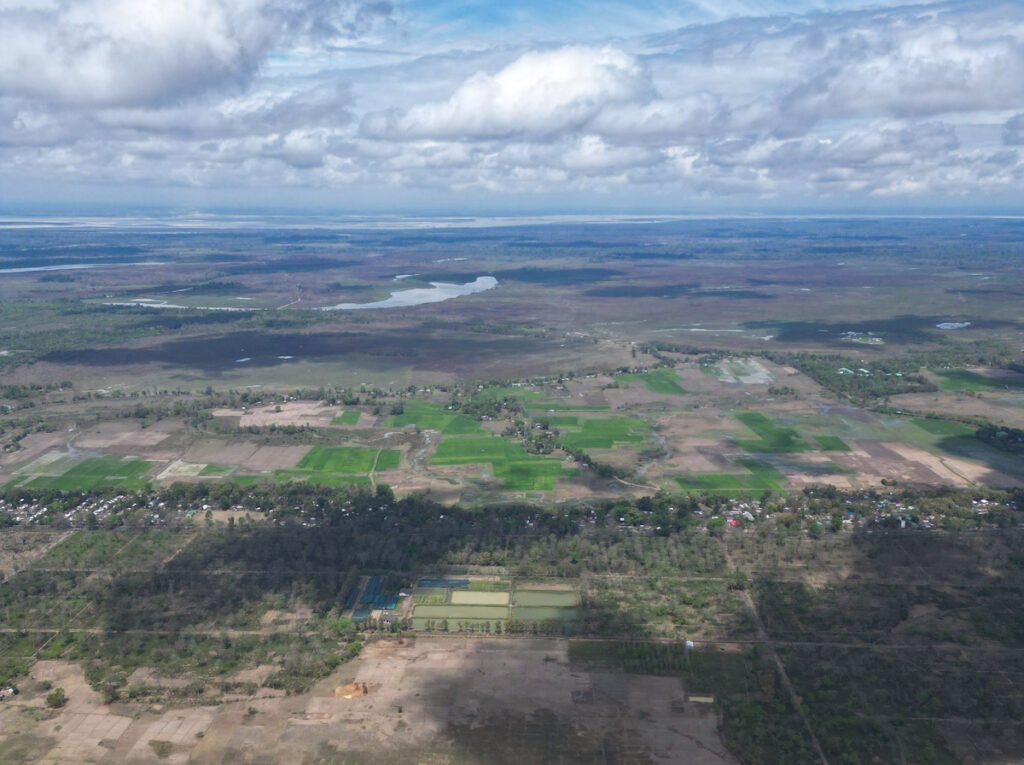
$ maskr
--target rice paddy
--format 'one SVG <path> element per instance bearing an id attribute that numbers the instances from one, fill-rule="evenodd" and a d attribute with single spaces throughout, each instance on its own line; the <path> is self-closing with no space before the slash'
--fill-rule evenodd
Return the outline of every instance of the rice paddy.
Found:
<path id="1" fill-rule="evenodd" d="M 642 382 L 647 390 L 666 395 L 684 395 L 687 391 L 681 386 L 677 373 L 672 369 L 656 369 L 647 372 L 636 374 L 627 374 L 618 376 L 616 380 L 627 385 L 636 382 Z"/>
<path id="2" fill-rule="evenodd" d="M 435 403 L 414 401 L 405 404 L 403 413 L 389 417 L 384 423 L 390 427 L 406 427 L 413 426 L 423 429 L 435 430 L 446 435 L 463 435 L 476 434 L 482 432 L 479 422 L 464 414 L 449 411 L 440 404 Z"/>
<path id="3" fill-rule="evenodd" d="M 402 453 L 393 449 L 377 449 L 357 447 L 321 447 L 317 446 L 310 449 L 295 468 L 280 469 L 273 472 L 273 478 L 280 481 L 303 480 L 313 485 L 333 486 L 371 484 L 369 473 L 399 468 Z M 260 476 L 236 476 L 243 484 L 248 483 L 248 479 L 260 480 Z"/>
<path id="4" fill-rule="evenodd" d="M 103 486 L 121 487 L 131 489 L 142 489 L 149 483 L 146 475 L 155 463 L 145 460 L 130 458 L 106 457 L 98 457 L 84 460 L 70 467 L 59 475 L 37 475 L 23 485 L 29 488 L 38 489 L 53 489 L 67 491 L 84 491 Z"/>
<path id="5" fill-rule="evenodd" d="M 332 425 L 354 425 L 358 424 L 360 417 L 360 412 L 357 410 L 345 410 L 331 420 Z"/>
<path id="6" fill-rule="evenodd" d="M 759 439 L 736 439 L 737 445 L 746 451 L 758 453 L 788 453 L 809 451 L 813 448 L 807 442 L 802 439 L 797 431 L 791 428 L 776 426 L 766 415 L 755 412 L 747 412 L 740 414 L 736 414 L 736 418 L 757 435 Z"/>
<path id="7" fill-rule="evenodd" d="M 1024 375 L 993 377 L 985 375 L 965 369 L 949 369 L 947 370 L 933 370 L 934 374 L 939 377 L 939 385 L 941 389 L 948 391 L 971 391 L 975 392 L 1005 390 L 1009 389 L 1018 390 L 1024 390 Z"/>
<path id="8" fill-rule="evenodd" d="M 815 436 L 814 439 L 824 451 L 848 452 L 852 449 L 847 443 L 837 436 Z"/>
<path id="9" fill-rule="evenodd" d="M 713 473 L 695 474 L 676 478 L 677 483 L 685 491 L 746 495 L 761 493 L 765 491 L 781 491 L 785 484 L 785 477 L 772 466 L 754 459 L 744 458 L 735 461 L 736 466 L 746 469 L 746 473 Z"/>
<path id="10" fill-rule="evenodd" d="M 226 475 L 231 472 L 232 468 L 231 466 L 216 464 L 208 464 L 200 471 L 199 475 L 203 477 L 213 476 L 214 477 Z"/>
<path id="11" fill-rule="evenodd" d="M 959 422 L 953 421 L 929 418 L 914 418 L 912 421 L 915 425 L 933 435 L 958 437 L 973 436 L 976 432 L 976 428 Z"/>
<path id="12" fill-rule="evenodd" d="M 356 447 L 313 447 L 297 465 L 298 470 L 337 474 L 355 474 L 368 473 L 372 470 L 384 470 L 397 468 L 400 463 L 400 454 L 398 450 L 384 449 L 380 450 Z"/>
<path id="13" fill-rule="evenodd" d="M 552 490 L 556 478 L 572 475 L 572 471 L 567 470 L 558 459 L 541 457 L 529 454 L 521 445 L 498 437 L 484 436 L 474 437 L 444 438 L 431 460 L 431 464 L 436 466 L 445 465 L 490 464 L 494 477 L 502 479 L 505 490 L 533 491 Z"/>
<path id="14" fill-rule="evenodd" d="M 581 428 L 577 431 L 563 433 L 561 443 L 572 449 L 609 449 L 620 443 L 638 443 L 644 441 L 649 428 L 642 422 L 624 417 L 592 419 L 582 420 Z"/>

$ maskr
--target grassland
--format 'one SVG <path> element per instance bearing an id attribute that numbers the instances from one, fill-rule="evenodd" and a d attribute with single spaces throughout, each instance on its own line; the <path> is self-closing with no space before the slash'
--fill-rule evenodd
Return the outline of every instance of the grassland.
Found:
<path id="1" fill-rule="evenodd" d="M 638 382 L 642 382 L 646 389 L 653 392 L 668 395 L 683 395 L 687 392 L 680 383 L 679 378 L 675 371 L 671 369 L 656 369 L 648 372 L 636 374 L 627 374 L 618 376 L 615 380 L 627 385 Z"/>
<path id="2" fill-rule="evenodd" d="M 502 479 L 504 489 L 514 491 L 534 491 L 551 490 L 557 478 L 572 475 L 572 472 L 563 467 L 560 460 L 532 455 L 526 452 L 522 445 L 498 437 L 482 436 L 465 436 L 443 439 L 429 462 L 433 465 L 451 465 L 490 464 L 495 477 Z"/>
<path id="3" fill-rule="evenodd" d="M 393 449 L 377 449 L 358 447 L 312 447 L 295 468 L 275 470 L 272 477 L 278 481 L 303 480 L 310 484 L 326 486 L 336 486 L 366 484 L 371 483 L 370 474 L 379 471 L 393 470 L 399 467 L 401 462 L 401 452 Z M 260 480 L 260 476 L 235 476 L 246 484 L 249 478 Z"/>
<path id="4" fill-rule="evenodd" d="M 747 451 L 757 453 L 790 453 L 810 451 L 813 447 L 803 440 L 797 431 L 791 428 L 776 426 L 766 415 L 756 412 L 737 414 L 736 418 L 757 435 L 759 439 L 736 439 L 737 445 Z"/>
<path id="5" fill-rule="evenodd" d="M 1002 377 L 996 377 L 985 375 L 965 369 L 938 369 L 932 371 L 940 378 L 939 385 L 941 389 L 949 391 L 967 391 L 976 392 L 1006 390 L 1024 390 L 1024 376 Z"/>
<path id="6" fill-rule="evenodd" d="M 813 438 L 824 451 L 845 452 L 851 451 L 851 447 L 839 437 L 835 436 L 820 435 Z"/>
<path id="7" fill-rule="evenodd" d="M 313 447 L 297 465 L 298 469 L 322 473 L 343 474 L 354 474 L 369 473 L 372 469 L 383 470 L 397 468 L 400 463 L 400 453 L 396 450 L 382 450 L 354 447 Z"/>
<path id="8" fill-rule="evenodd" d="M 933 435 L 939 436 L 966 437 L 973 436 L 978 429 L 960 422 L 932 418 L 913 418 L 912 422 L 918 427 Z"/>
<path id="9" fill-rule="evenodd" d="M 645 423 L 627 417 L 583 419 L 579 430 L 562 432 L 561 443 L 572 449 L 609 449 L 620 443 L 639 443 L 645 440 L 648 429 Z"/>
<path id="10" fill-rule="evenodd" d="M 446 435 L 465 435 L 481 433 L 479 422 L 461 413 L 448 411 L 442 404 L 416 401 L 405 404 L 403 413 L 389 417 L 384 423 L 390 427 L 404 427 L 415 426 L 419 428 L 434 430 Z"/>
<path id="11" fill-rule="evenodd" d="M 335 425 L 356 425 L 360 418 L 360 412 L 357 410 L 351 410 L 351 409 L 343 412 L 339 415 L 333 418 L 331 422 Z"/>
<path id="12" fill-rule="evenodd" d="M 741 473 L 705 473 L 678 477 L 676 481 L 684 491 L 690 491 L 732 495 L 754 495 L 769 491 L 779 491 L 785 487 L 785 477 L 771 465 L 751 458 L 742 458 L 735 461 L 736 466 L 744 468 L 747 472 Z"/>
<path id="13" fill-rule="evenodd" d="M 28 488 L 37 489 L 53 489 L 65 491 L 83 491 L 106 486 L 133 489 L 144 488 L 148 483 L 146 475 L 153 466 L 153 462 L 139 459 L 110 457 L 97 457 L 84 460 L 70 467 L 59 476 L 41 475 L 32 478 L 23 484 Z"/>
<path id="14" fill-rule="evenodd" d="M 226 475 L 231 472 L 233 468 L 231 466 L 216 464 L 206 464 L 200 472 L 199 475 L 205 477 L 217 477 Z"/>

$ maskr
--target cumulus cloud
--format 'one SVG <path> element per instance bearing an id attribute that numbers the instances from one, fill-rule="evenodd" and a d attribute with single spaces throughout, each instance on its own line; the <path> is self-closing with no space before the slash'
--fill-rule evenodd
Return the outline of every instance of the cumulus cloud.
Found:
<path id="1" fill-rule="evenodd" d="M 248 82 L 271 50 L 311 41 L 354 36 L 391 11 L 388 3 L 354 0 L 90 0 L 56 0 L 51 5 L 0 8 L 0 91 L 68 104 L 141 105 L 171 102 L 225 85 L 240 85 Z"/>
<path id="2" fill-rule="evenodd" d="M 1004 144 L 1012 146 L 1024 145 L 1024 113 L 1018 113 L 1007 121 L 1004 126 L 1002 135 Z"/>
<path id="3" fill-rule="evenodd" d="M 477 73 L 462 84 L 447 101 L 418 104 L 402 114 L 369 114 L 362 125 L 365 135 L 404 138 L 483 138 L 524 134 L 545 135 L 582 126 L 608 104 L 636 101 L 651 94 L 650 78 L 635 58 L 624 51 L 609 47 L 599 48 L 570 46 L 550 51 L 527 53 L 494 74 Z"/>
<path id="4" fill-rule="evenodd" d="M 44 0 L 34 11 L 23 6 L 32 0 L 0 0 L 0 173 L 73 181 L 178 183 L 199 186 L 297 186 L 340 189 L 370 186 L 508 193 L 606 193 L 680 199 L 686 195 L 863 199 L 1024 194 L 1024 88 L 1024 4 L 978 0 L 855 11 L 738 19 L 601 44 L 523 45 L 425 52 L 399 50 L 400 36 L 354 63 L 325 42 L 363 33 L 389 14 L 389 7 L 364 0 Z"/>

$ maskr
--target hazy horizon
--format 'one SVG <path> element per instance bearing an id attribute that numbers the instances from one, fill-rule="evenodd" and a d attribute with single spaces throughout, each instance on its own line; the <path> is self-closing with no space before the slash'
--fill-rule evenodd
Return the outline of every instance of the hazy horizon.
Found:
<path id="1" fill-rule="evenodd" d="M 0 208 L 6 212 L 37 209 L 302 210 L 340 214 L 736 213 L 1013 213 L 1024 191 L 1024 5 L 996 0 L 926 3 L 831 0 L 651 3 L 639 8 L 620 2 L 519 3 L 500 7 L 478 0 L 333 0 L 303 5 L 271 0 L 195 0 L 175 6 L 152 0 L 0 0 Z"/>

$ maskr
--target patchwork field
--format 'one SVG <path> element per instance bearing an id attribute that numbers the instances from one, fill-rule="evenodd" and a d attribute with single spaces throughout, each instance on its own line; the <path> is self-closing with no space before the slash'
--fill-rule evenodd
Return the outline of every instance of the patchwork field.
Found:
<path id="1" fill-rule="evenodd" d="M 680 383 L 679 378 L 673 369 L 656 369 L 645 373 L 620 375 L 615 379 L 621 383 L 628 385 L 635 383 L 642 383 L 646 389 L 655 393 L 674 395 L 684 395 L 686 392 Z"/>
<path id="2" fill-rule="evenodd" d="M 242 425 L 243 408 L 219 408 L 214 429 L 168 417 L 154 421 L 104 420 L 75 429 L 62 438 L 33 433 L 20 462 L 11 453 L 0 458 L 0 486 L 82 489 L 104 485 L 130 487 L 149 481 L 159 483 L 228 481 L 241 486 L 273 481 L 299 481 L 327 485 L 387 483 L 399 494 L 425 490 L 439 497 L 477 502 L 517 492 L 564 502 L 585 496 L 613 497 L 620 491 L 707 490 L 720 494 L 794 490 L 819 483 L 847 487 L 880 485 L 881 480 L 938 485 L 1018 485 L 1024 478 L 1019 459 L 973 437 L 977 426 L 959 411 L 1006 413 L 1004 420 L 1018 416 L 1009 390 L 939 392 L 907 396 L 916 406 L 901 417 L 835 402 L 797 370 L 748 358 L 726 359 L 709 366 L 689 360 L 632 375 L 583 375 L 570 379 L 475 386 L 460 393 L 391 394 L 387 405 L 324 406 L 313 400 L 254 406 L 248 411 L 266 419 L 262 425 Z M 746 378 L 762 369 L 785 386 L 723 381 L 717 371 L 725 367 Z M 651 381 L 680 381 L 679 392 Z M 87 405 L 92 409 L 118 411 L 106 403 Z M 317 421 L 299 425 L 294 418 L 315 417 Z"/>
<path id="3" fill-rule="evenodd" d="M 412 623 L 414 629 L 422 631 L 464 632 L 527 632 L 542 624 L 549 628 L 552 623 L 559 623 L 561 631 L 572 632 L 578 619 L 579 593 L 571 584 L 564 582 L 558 583 L 559 589 L 550 589 L 550 585 L 527 582 L 517 583 L 511 580 L 488 581 L 474 580 L 422 580 L 412 593 L 413 602 Z M 496 591 L 501 586 L 505 591 Z"/>
<path id="4" fill-rule="evenodd" d="M 479 422 L 465 415 L 448 411 L 442 405 L 428 402 L 413 401 L 405 404 L 403 414 L 392 416 L 385 421 L 385 425 L 392 427 L 414 427 L 435 430 L 448 435 L 476 434 L 482 431 Z"/>
<path id="5" fill-rule="evenodd" d="M 32 489 L 55 489 L 65 491 L 84 491 L 100 487 L 119 487 L 129 489 L 137 489 L 145 487 L 148 482 L 147 475 L 155 463 L 140 459 L 109 457 L 94 457 L 77 462 L 61 459 L 37 467 L 41 472 L 18 475 L 8 481 L 6 485 L 10 487 L 17 485 Z"/>
<path id="6" fill-rule="evenodd" d="M 501 479 L 503 488 L 512 491 L 535 491 L 552 489 L 557 478 L 572 476 L 572 471 L 564 467 L 560 459 L 540 457 L 528 454 L 521 445 L 498 437 L 470 436 L 443 439 L 430 459 L 430 464 L 436 466 L 447 466 L 485 464 L 490 465 L 493 477 Z"/>
<path id="7" fill-rule="evenodd" d="M 609 449 L 619 444 L 639 443 L 645 440 L 648 429 L 645 423 L 627 418 L 579 419 L 579 430 L 566 430 L 561 437 L 561 442 L 571 449 Z"/>

